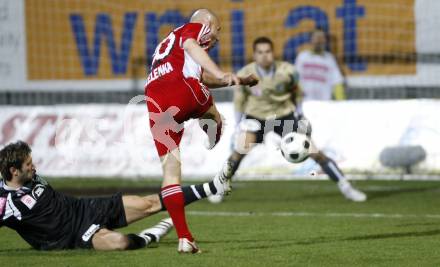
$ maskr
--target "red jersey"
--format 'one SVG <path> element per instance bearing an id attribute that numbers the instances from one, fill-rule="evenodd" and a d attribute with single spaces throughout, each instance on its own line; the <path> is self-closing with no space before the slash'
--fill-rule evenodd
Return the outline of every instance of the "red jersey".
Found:
<path id="1" fill-rule="evenodd" d="M 188 23 L 172 31 L 157 47 L 153 56 L 153 60 L 150 74 L 148 76 L 145 91 L 150 122 L 150 127 L 159 156 L 162 156 L 180 145 L 184 130 L 183 122 L 189 119 L 201 117 L 213 104 L 213 100 L 208 88 L 201 83 L 202 69 L 200 65 L 195 62 L 183 48 L 183 44 L 186 40 L 191 38 L 196 40 L 201 47 L 207 49 L 209 42 L 210 27 L 199 23 Z"/>
<path id="2" fill-rule="evenodd" d="M 172 82 L 176 81 L 181 82 L 182 78 L 194 78 L 200 81 L 201 80 L 202 70 L 201 66 L 195 62 L 183 48 L 183 43 L 188 39 L 195 39 L 202 48 L 207 48 L 210 40 L 210 27 L 199 23 L 188 23 L 175 29 L 157 46 L 154 54 L 150 73 L 147 79 L 146 86 L 147 86 L 155 82 Z"/>

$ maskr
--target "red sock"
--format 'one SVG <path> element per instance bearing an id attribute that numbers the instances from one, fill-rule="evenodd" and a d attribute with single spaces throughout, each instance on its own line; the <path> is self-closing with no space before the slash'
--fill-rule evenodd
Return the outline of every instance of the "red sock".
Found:
<path id="1" fill-rule="evenodd" d="M 164 204 L 169 214 L 172 219 L 174 225 L 178 236 L 178 238 L 188 238 L 192 243 L 193 238 L 188 228 L 185 216 L 184 203 L 184 196 L 180 185 L 176 184 L 174 185 L 170 185 L 162 188 L 161 193 Z"/>

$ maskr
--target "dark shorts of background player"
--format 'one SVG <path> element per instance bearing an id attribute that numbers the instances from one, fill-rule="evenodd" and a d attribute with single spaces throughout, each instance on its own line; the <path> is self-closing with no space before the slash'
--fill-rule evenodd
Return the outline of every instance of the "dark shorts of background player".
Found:
<path id="1" fill-rule="evenodd" d="M 93 248 L 92 240 L 94 234 L 102 228 L 113 229 L 121 228 L 127 226 L 127 223 L 121 193 L 118 193 L 110 197 L 92 198 L 85 198 L 81 199 L 77 202 L 76 213 L 78 216 L 79 221 L 77 221 L 79 231 L 74 234 L 73 244 L 71 244 L 72 248 L 79 248 L 88 249 Z"/>
<path id="2" fill-rule="evenodd" d="M 260 125 L 260 129 L 256 131 L 248 130 L 246 131 L 252 132 L 256 134 L 256 143 L 262 143 L 264 139 L 265 134 L 271 131 L 275 132 L 277 134 L 281 137 L 289 133 L 294 132 L 298 130 L 298 120 L 293 112 L 285 116 L 278 118 L 274 120 L 261 120 L 254 117 L 250 115 L 245 114 L 245 119 L 252 119 L 257 121 Z M 274 130 L 268 130 L 272 128 Z"/>

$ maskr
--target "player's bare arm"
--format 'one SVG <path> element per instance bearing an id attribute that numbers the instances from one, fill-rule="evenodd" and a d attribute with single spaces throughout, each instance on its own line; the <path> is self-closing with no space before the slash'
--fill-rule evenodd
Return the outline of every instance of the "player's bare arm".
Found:
<path id="1" fill-rule="evenodd" d="M 202 76 L 202 82 L 206 85 L 211 89 L 216 88 L 221 88 L 227 86 L 228 86 L 228 84 L 222 81 L 215 78 L 212 74 L 205 72 L 204 72 Z M 238 77 L 239 81 L 240 81 L 240 85 L 251 86 L 255 86 L 258 82 L 258 78 L 254 75 L 253 74 L 243 77 Z"/>
<path id="2" fill-rule="evenodd" d="M 215 76 L 208 72 L 204 72 L 202 75 L 202 82 L 211 89 L 220 88 L 224 88 L 222 87 L 228 86 L 228 84 L 216 78 Z"/>
<path id="3" fill-rule="evenodd" d="M 195 39 L 190 38 L 186 40 L 183 44 L 184 49 L 194 60 L 197 63 L 206 71 L 213 75 L 220 83 L 228 85 L 240 84 L 240 80 L 235 74 L 231 73 L 223 72 L 215 63 L 209 56 L 207 52 L 199 45 Z"/>

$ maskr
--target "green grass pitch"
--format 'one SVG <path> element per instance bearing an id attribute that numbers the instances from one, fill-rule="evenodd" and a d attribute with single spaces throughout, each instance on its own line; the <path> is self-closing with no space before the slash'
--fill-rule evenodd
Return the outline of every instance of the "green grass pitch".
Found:
<path id="1" fill-rule="evenodd" d="M 217 205 L 210 204 L 206 200 L 195 203 L 187 208 L 189 225 L 204 253 L 197 255 L 178 255 L 176 250 L 177 244 L 174 231 L 156 247 L 133 251 L 115 252 L 100 252 L 85 250 L 45 252 L 34 251 L 14 232 L 4 227 L 0 228 L 0 266 L 7 266 L 204 266 L 386 266 L 440 266 L 440 182 L 390 181 L 357 181 L 356 186 L 368 193 L 369 199 L 366 203 L 353 203 L 345 200 L 339 193 L 335 185 L 328 181 L 276 181 L 272 182 L 234 182 L 234 192 L 224 203 Z M 53 180 L 52 185 L 56 188 L 71 187 L 110 187 L 117 191 L 117 186 L 133 186 L 158 185 L 159 182 L 104 180 L 73 180 Z M 161 213 L 134 224 L 121 230 L 126 233 L 139 231 L 154 224 L 167 214 Z"/>

